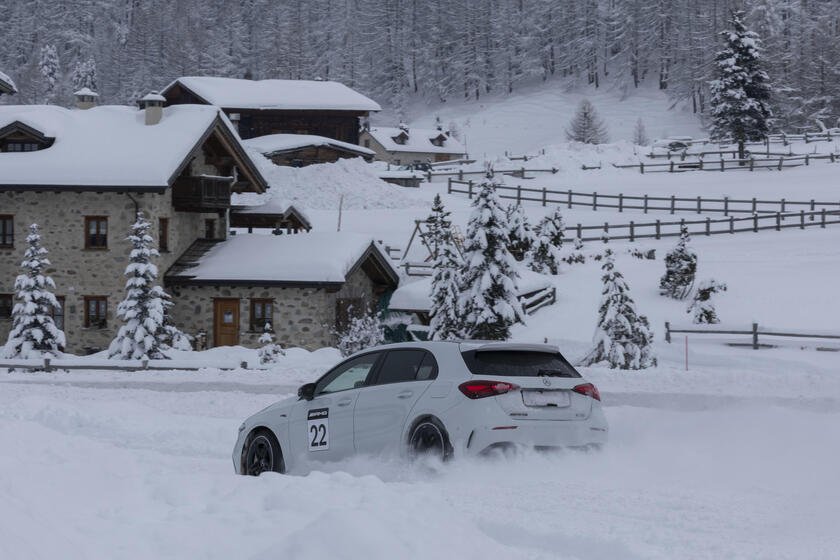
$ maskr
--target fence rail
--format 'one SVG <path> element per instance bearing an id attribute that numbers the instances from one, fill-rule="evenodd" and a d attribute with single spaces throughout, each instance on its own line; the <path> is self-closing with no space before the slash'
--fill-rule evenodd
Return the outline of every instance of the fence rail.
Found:
<path id="1" fill-rule="evenodd" d="M 840 341 L 840 334 L 816 333 L 798 333 L 775 330 L 776 329 L 760 329 L 758 323 L 752 323 L 752 330 L 740 330 L 723 328 L 716 326 L 702 327 L 695 325 L 688 327 L 672 327 L 670 322 L 665 322 L 665 338 L 666 342 L 671 343 L 671 334 L 708 334 L 737 335 L 750 336 L 752 341 L 751 345 L 754 350 L 760 348 L 759 339 L 759 335 L 764 336 L 836 340 Z"/>
<path id="2" fill-rule="evenodd" d="M 195 371 L 208 368 L 221 370 L 248 369 L 248 363 L 243 361 L 236 365 L 229 364 L 208 366 L 204 365 L 194 366 L 196 365 L 186 366 L 174 364 L 167 364 L 165 360 L 155 360 L 151 362 L 147 360 L 110 360 L 99 362 L 82 363 L 60 359 L 45 358 L 41 359 L 22 359 L 0 360 L 0 368 L 9 369 L 17 369 L 49 372 L 59 370 L 97 370 L 130 372 L 139 371 Z"/>
<path id="3" fill-rule="evenodd" d="M 694 171 L 716 171 L 720 172 L 738 170 L 753 171 L 757 169 L 773 169 L 781 171 L 783 169 L 810 165 L 811 161 L 818 160 L 826 160 L 830 163 L 840 162 L 840 154 L 832 153 L 826 154 L 808 154 L 800 156 L 781 156 L 777 159 L 773 158 L 756 159 L 756 158 L 707 160 L 701 159 L 693 161 L 687 160 L 683 161 L 672 160 L 665 163 L 649 163 L 641 162 L 634 164 L 612 164 L 614 168 L 625 169 L 639 169 L 640 173 L 665 172 L 674 173 Z M 583 167 L 584 170 L 593 168 Z"/>
<path id="4" fill-rule="evenodd" d="M 768 134 L 764 141 L 752 142 L 745 142 L 744 146 L 765 146 L 771 143 L 781 143 L 785 145 L 791 142 L 800 141 L 807 143 L 821 141 L 830 141 L 837 140 L 840 136 L 835 132 L 828 131 L 822 132 L 807 132 L 799 134 L 788 134 L 784 133 Z M 723 146 L 737 145 L 737 142 L 730 140 L 714 140 L 706 138 L 704 139 L 692 139 L 687 142 L 693 145 L 702 145 L 713 144 Z"/>
<path id="5" fill-rule="evenodd" d="M 523 167 L 516 169 L 508 169 L 494 170 L 495 174 L 509 175 L 522 178 L 526 178 L 527 173 L 548 173 L 555 174 L 560 170 L 557 168 L 548 168 L 544 169 L 538 168 L 528 168 Z M 430 171 L 426 175 L 429 182 L 435 177 L 450 177 L 457 176 L 459 181 L 463 181 L 465 176 L 476 175 L 486 175 L 486 170 L 469 171 L 457 170 L 459 171 L 439 172 Z"/>
<path id="6" fill-rule="evenodd" d="M 616 209 L 620 212 L 627 210 L 641 210 L 645 213 L 655 211 L 674 212 L 711 213 L 721 213 L 725 216 L 732 214 L 786 214 L 789 210 L 804 209 L 812 213 L 824 209 L 840 209 L 840 200 L 835 202 L 812 199 L 808 201 L 790 201 L 786 199 L 777 200 L 716 198 L 668 196 L 662 197 L 645 195 L 601 194 L 594 192 L 577 192 L 570 189 L 563 191 L 532 187 L 495 185 L 499 198 L 508 200 L 538 202 L 545 206 L 549 203 L 563 205 L 570 209 L 576 206 L 590 207 L 594 211 L 601 209 Z M 448 193 L 467 194 L 470 199 L 477 193 L 477 184 L 472 181 L 460 181 L 449 178 L 448 183 Z M 457 187 L 466 185 L 466 189 Z"/>

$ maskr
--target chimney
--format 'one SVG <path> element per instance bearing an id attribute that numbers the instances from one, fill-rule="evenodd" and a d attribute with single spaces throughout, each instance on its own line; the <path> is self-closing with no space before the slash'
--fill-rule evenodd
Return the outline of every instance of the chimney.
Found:
<path id="1" fill-rule="evenodd" d="M 98 97 L 98 94 L 87 87 L 84 87 L 73 93 L 76 98 L 76 104 L 78 109 L 82 110 L 86 110 L 96 105 L 96 101 Z"/>
<path id="2" fill-rule="evenodd" d="M 240 113 L 229 113 L 228 117 L 232 124 L 234 129 L 238 134 L 240 131 L 239 126 L 241 117 Z"/>
<path id="3" fill-rule="evenodd" d="M 163 105 L 166 99 L 156 91 L 152 91 L 139 100 L 138 103 L 139 108 L 145 110 L 145 125 L 155 125 L 161 122 Z"/>

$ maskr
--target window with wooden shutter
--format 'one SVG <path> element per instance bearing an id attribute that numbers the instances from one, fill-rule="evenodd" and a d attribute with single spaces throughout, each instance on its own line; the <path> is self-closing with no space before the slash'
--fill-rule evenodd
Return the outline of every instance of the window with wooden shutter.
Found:
<path id="1" fill-rule="evenodd" d="M 85 313 L 84 326 L 88 328 L 96 328 L 103 329 L 107 327 L 107 297 L 103 296 L 85 296 L 84 301 Z"/>
<path id="2" fill-rule="evenodd" d="M 13 224 L 14 220 L 12 215 L 0 215 L 0 247 L 7 248 L 12 248 L 14 245 L 14 233 Z"/>
<path id="3" fill-rule="evenodd" d="M 265 330 L 266 325 L 270 326 L 273 332 L 273 299 L 251 299 L 250 330 L 260 332 Z"/>
<path id="4" fill-rule="evenodd" d="M 85 219 L 85 249 L 107 249 L 107 244 L 108 218 L 104 216 L 87 216 Z"/>

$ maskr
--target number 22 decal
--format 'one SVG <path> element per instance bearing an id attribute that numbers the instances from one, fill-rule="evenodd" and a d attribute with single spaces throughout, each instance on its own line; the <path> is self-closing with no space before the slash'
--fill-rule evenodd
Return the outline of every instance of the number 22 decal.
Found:
<path id="1" fill-rule="evenodd" d="M 309 451 L 323 451 L 329 448 L 328 408 L 314 409 L 308 411 L 308 433 Z"/>

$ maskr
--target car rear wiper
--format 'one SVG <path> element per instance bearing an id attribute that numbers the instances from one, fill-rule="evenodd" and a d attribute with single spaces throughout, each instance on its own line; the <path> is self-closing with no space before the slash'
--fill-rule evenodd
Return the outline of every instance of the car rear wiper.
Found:
<path id="1" fill-rule="evenodd" d="M 555 369 L 539 369 L 538 372 L 538 376 L 555 377 L 561 377 L 568 378 L 575 376 L 569 372 L 565 370 Z"/>

